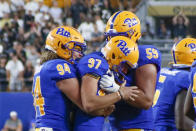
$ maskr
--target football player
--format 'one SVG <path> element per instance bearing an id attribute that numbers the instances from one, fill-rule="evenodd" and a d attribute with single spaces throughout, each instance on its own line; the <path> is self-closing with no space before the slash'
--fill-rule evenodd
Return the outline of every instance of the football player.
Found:
<path id="1" fill-rule="evenodd" d="M 191 130 L 193 125 L 194 121 L 193 121 L 184 115 L 184 111 L 183 110 L 185 99 L 190 82 L 189 77 L 189 72 L 192 62 L 196 59 L 196 55 L 193 51 L 196 45 L 196 39 L 190 38 L 186 38 L 181 40 L 173 45 L 172 52 L 174 64 L 169 68 L 162 68 L 161 71 L 158 84 L 157 85 L 156 91 L 154 99 L 153 108 L 154 115 L 155 129 L 157 131 L 175 131 L 180 130 L 187 131 Z"/>
<path id="2" fill-rule="evenodd" d="M 113 72 L 120 73 L 123 77 L 127 72 L 127 68 L 136 68 L 139 55 L 138 48 L 136 43 L 128 38 L 123 36 L 118 36 L 112 38 L 106 45 L 101 52 L 95 52 L 87 55 L 82 58 L 79 62 L 77 66 L 81 77 L 81 95 L 83 107 L 90 112 L 106 108 L 106 107 L 113 106 L 113 104 L 121 100 L 127 100 L 131 99 L 134 101 L 133 97 L 137 97 L 137 87 L 133 86 L 129 88 L 124 87 L 113 93 L 107 94 L 98 86 L 99 78 L 104 75 L 108 73 L 109 69 L 113 70 Z M 97 117 L 92 116 L 87 114 L 81 110 L 77 110 L 76 114 L 74 131 L 103 131 L 104 118 L 103 116 Z M 113 86 L 119 88 L 121 87 L 117 84 L 115 82 Z M 114 78 L 114 74 L 110 72 L 110 76 Z"/>
<path id="3" fill-rule="evenodd" d="M 138 88 L 139 93 L 137 98 L 133 101 L 121 102 L 116 105 L 116 111 L 109 117 L 113 128 L 113 130 L 131 131 L 139 130 L 137 131 L 145 130 L 150 131 L 148 130 L 153 130 L 154 126 L 153 125 L 153 121 L 152 106 L 155 88 L 161 65 L 161 55 L 158 49 L 151 45 L 139 45 L 139 54 L 138 67 L 134 70 L 130 70 L 126 78 L 127 82 L 126 86 L 136 85 Z M 108 40 L 115 36 L 125 36 L 130 39 L 136 42 L 141 36 L 140 21 L 137 16 L 133 13 L 129 11 L 118 11 L 112 15 L 108 21 L 106 26 L 106 30 L 105 34 L 107 39 Z M 100 81 L 107 81 L 100 86 L 106 91 L 108 90 L 108 86 L 114 84 L 108 79 L 111 79 L 109 75 L 104 75 Z M 116 91 L 115 87 L 109 89 L 115 91 Z"/>
<path id="4" fill-rule="evenodd" d="M 186 59 L 189 58 L 189 59 L 192 58 L 192 60 L 195 60 L 192 65 L 191 70 L 191 72 L 189 76 L 190 80 L 190 85 L 187 93 L 184 107 L 184 111 L 185 115 L 191 119 L 191 120 L 195 121 L 196 115 L 195 117 L 196 107 L 196 101 L 195 103 L 196 98 L 195 100 L 196 94 L 196 88 L 195 83 L 196 85 L 195 81 L 196 83 L 196 59 L 195 61 L 196 57 L 195 59 L 196 55 L 196 44 L 194 41 L 194 44 L 193 42 L 194 46 L 192 46 L 192 53 L 190 54 L 189 55 Z M 196 123 L 194 123 L 192 131 L 196 131 Z"/>
<path id="5" fill-rule="evenodd" d="M 39 70 L 35 73 L 33 81 L 33 87 L 32 92 L 34 100 L 34 105 L 36 112 L 36 122 L 35 120 L 36 127 L 36 131 L 69 131 L 68 121 L 69 105 L 70 100 L 80 108 L 82 109 L 81 97 L 80 96 L 79 83 L 77 79 L 76 73 L 76 69 L 73 64 L 75 59 L 83 56 L 83 52 L 87 45 L 84 43 L 84 39 L 79 32 L 75 29 L 71 27 L 65 26 L 60 26 L 50 31 L 46 39 L 45 49 L 42 53 L 41 60 L 41 66 Z"/>

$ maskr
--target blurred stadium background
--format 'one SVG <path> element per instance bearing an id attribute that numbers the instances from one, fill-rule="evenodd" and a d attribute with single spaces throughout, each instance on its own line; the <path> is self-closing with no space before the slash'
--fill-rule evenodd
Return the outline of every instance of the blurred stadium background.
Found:
<path id="1" fill-rule="evenodd" d="M 135 12 L 138 17 L 140 18 L 142 27 L 141 27 L 143 35 L 139 41 L 139 44 L 151 44 L 156 46 L 162 53 L 162 67 L 168 66 L 168 64 L 171 60 L 171 55 L 170 51 L 174 42 L 183 38 L 184 37 L 196 37 L 196 0 L 191 0 L 187 1 L 183 0 L 171 0 L 173 1 L 165 0 L 0 0 L 0 129 L 2 129 L 5 122 L 9 117 L 9 112 L 15 109 L 18 113 L 18 117 L 23 121 L 23 130 L 28 131 L 31 120 L 34 116 L 34 110 L 32 104 L 31 90 L 33 73 L 39 65 L 40 54 L 43 47 L 46 36 L 51 29 L 59 25 L 69 25 L 78 29 L 84 37 L 88 45 L 88 49 L 86 53 L 89 53 L 93 51 L 98 51 L 104 44 L 104 28 L 109 17 L 115 12 L 121 10 L 129 10 Z M 183 24 L 177 27 L 174 24 L 174 17 L 178 17 L 183 15 Z M 14 58 L 15 55 L 21 63 L 19 66 L 10 63 Z M 186 20 L 190 21 L 186 25 L 184 24 Z M 9 77 L 6 72 L 10 73 Z M 11 81 L 12 86 L 9 85 Z"/>

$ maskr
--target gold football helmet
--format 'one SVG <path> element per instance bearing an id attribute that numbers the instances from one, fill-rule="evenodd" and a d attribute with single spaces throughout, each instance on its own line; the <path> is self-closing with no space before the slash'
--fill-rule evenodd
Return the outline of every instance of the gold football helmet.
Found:
<path id="1" fill-rule="evenodd" d="M 49 32 L 49 33 L 46 39 L 46 43 L 45 48 L 52 51 L 58 55 L 60 57 L 64 59 L 68 60 L 73 57 L 73 51 L 76 51 L 80 53 L 83 53 L 86 48 L 86 43 L 84 42 L 84 38 L 82 36 L 75 28 L 67 26 L 62 26 L 58 27 Z M 78 45 L 81 49 L 81 51 L 78 51 L 78 49 L 74 49 L 78 47 Z"/>
<path id="2" fill-rule="evenodd" d="M 137 16 L 133 13 L 129 11 L 119 11 L 115 13 L 109 18 L 109 19 L 107 23 L 105 32 L 106 40 L 110 41 L 109 40 L 110 38 L 114 36 L 125 36 L 131 38 L 135 43 L 141 36 L 140 21 Z"/>
<path id="3" fill-rule="evenodd" d="M 123 63 L 127 63 L 131 68 L 135 68 L 137 67 L 137 63 L 139 56 L 139 52 L 137 44 L 135 42 L 124 36 L 118 36 L 111 38 L 111 40 L 102 48 L 102 52 L 107 60 L 111 70 L 113 67 L 114 66 L 118 66 Z"/>
<path id="4" fill-rule="evenodd" d="M 184 38 L 173 45 L 172 52 L 174 64 L 182 64 L 186 65 L 191 66 L 194 61 L 196 58 L 196 39 L 192 38 Z"/>

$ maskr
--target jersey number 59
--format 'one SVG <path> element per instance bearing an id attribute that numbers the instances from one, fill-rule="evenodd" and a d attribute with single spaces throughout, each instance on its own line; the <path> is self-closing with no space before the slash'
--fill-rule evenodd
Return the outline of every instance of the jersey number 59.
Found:
<path id="1" fill-rule="evenodd" d="M 158 53 L 156 49 L 152 48 L 147 48 L 146 50 L 147 58 L 149 59 L 153 59 L 151 58 L 157 59 L 158 57 Z"/>

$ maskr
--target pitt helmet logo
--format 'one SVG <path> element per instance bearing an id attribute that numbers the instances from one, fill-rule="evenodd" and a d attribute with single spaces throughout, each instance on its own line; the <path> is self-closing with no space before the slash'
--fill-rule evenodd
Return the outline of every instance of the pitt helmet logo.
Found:
<path id="1" fill-rule="evenodd" d="M 120 48 L 120 49 L 125 55 L 126 56 L 131 52 L 129 48 L 125 46 L 127 46 L 127 44 L 124 40 L 120 40 L 120 43 L 116 46 Z"/>
<path id="2" fill-rule="evenodd" d="M 137 22 L 136 18 L 131 18 L 133 19 L 128 18 L 126 19 L 125 19 L 124 23 L 128 25 L 130 27 L 134 26 L 139 23 Z"/>
<path id="3" fill-rule="evenodd" d="M 58 28 L 57 32 L 56 33 L 56 34 L 67 37 L 70 37 L 70 32 L 69 32 L 65 30 L 63 29 L 65 28 Z"/>
<path id="4" fill-rule="evenodd" d="M 191 43 L 187 46 L 193 51 L 196 51 L 196 47 L 195 43 Z"/>

